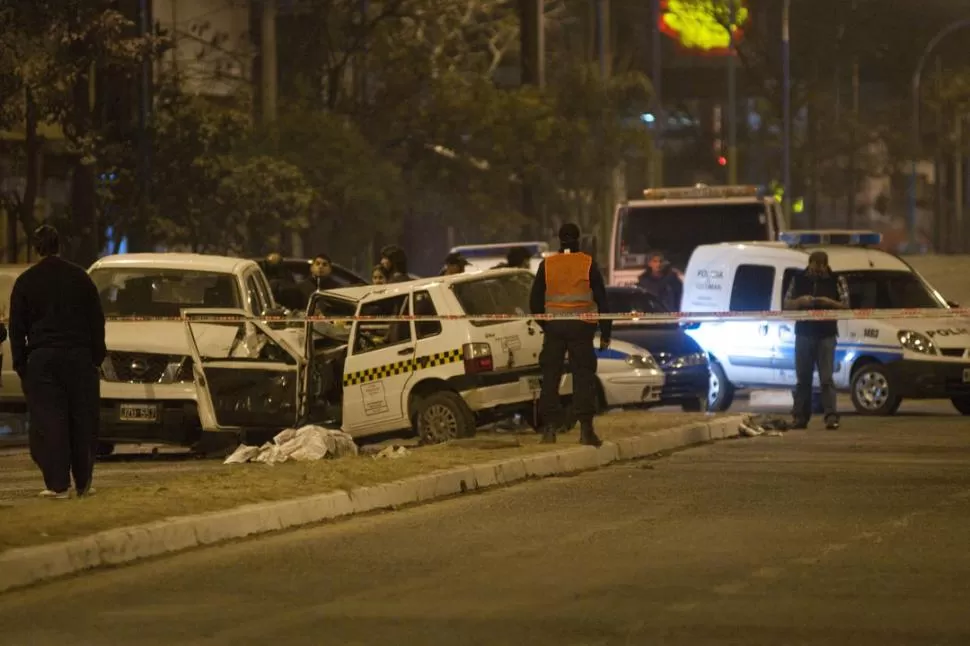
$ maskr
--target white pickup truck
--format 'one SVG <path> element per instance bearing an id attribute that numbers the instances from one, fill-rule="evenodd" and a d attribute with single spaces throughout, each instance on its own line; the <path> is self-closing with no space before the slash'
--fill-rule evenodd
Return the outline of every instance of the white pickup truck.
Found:
<path id="1" fill-rule="evenodd" d="M 179 316 L 185 308 L 230 308 L 252 316 L 280 316 L 285 312 L 274 300 L 268 281 L 256 262 L 247 259 L 182 253 L 136 253 L 103 257 L 90 266 L 89 273 L 98 290 L 106 317 L 131 317 L 145 320 L 109 321 L 106 326 L 107 357 L 101 367 L 101 412 L 100 453 L 110 453 L 115 443 L 125 442 L 168 443 L 204 449 L 207 445 L 200 422 L 191 351 Z"/>

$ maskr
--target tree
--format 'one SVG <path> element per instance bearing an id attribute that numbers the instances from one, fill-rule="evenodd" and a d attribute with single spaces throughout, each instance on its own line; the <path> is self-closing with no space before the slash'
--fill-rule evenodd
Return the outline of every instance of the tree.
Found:
<path id="1" fill-rule="evenodd" d="M 5 8 L 1 19 L 5 56 L 0 56 L 1 103 L 7 107 L 1 117 L 25 130 L 25 171 L 26 187 L 22 195 L 6 196 L 6 202 L 29 232 L 34 226 L 33 207 L 40 178 L 35 165 L 42 149 L 37 129 L 40 123 L 56 124 L 62 130 L 69 151 L 75 155 L 72 172 L 71 221 L 74 244 L 68 251 L 78 262 L 89 263 L 97 256 L 102 236 L 98 221 L 94 166 L 103 148 L 105 137 L 95 117 L 99 108 L 89 97 L 92 74 L 111 70 L 122 74 L 133 74 L 144 57 L 152 55 L 156 41 L 134 35 L 134 24 L 111 6 L 107 0 L 39 0 L 13 3 Z"/>
<path id="2" fill-rule="evenodd" d="M 160 244 L 202 252 L 227 253 L 254 255 L 277 249 L 282 234 L 308 227 L 307 215 L 315 195 L 299 168 L 281 159 L 260 153 L 256 148 L 248 112 L 244 108 L 218 106 L 201 97 L 186 96 L 169 84 L 160 95 L 150 133 L 153 150 L 152 182 L 154 199 L 147 215 L 149 232 Z M 109 201 L 125 216 L 111 221 L 122 234 L 132 226 L 134 196 L 137 192 L 129 149 L 122 149 L 117 159 L 117 166 L 103 170 L 117 179 L 111 183 Z"/>

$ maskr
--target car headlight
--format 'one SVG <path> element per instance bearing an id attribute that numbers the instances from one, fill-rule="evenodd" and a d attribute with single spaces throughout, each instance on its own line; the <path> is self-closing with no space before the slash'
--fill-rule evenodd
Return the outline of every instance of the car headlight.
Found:
<path id="1" fill-rule="evenodd" d="M 653 357 L 649 355 L 643 356 L 645 355 L 634 354 L 625 358 L 626 363 L 633 368 L 638 369 L 655 369 L 657 365 Z"/>
<path id="2" fill-rule="evenodd" d="M 678 369 L 685 368 L 690 366 L 705 365 L 709 362 L 706 353 L 700 352 L 702 353 L 694 353 L 677 357 L 670 362 L 668 366 L 673 369 Z"/>
<path id="3" fill-rule="evenodd" d="M 897 336 L 900 344 L 903 348 L 920 354 L 937 355 L 937 350 L 933 342 L 925 335 L 921 333 L 909 330 L 903 330 L 898 332 Z"/>

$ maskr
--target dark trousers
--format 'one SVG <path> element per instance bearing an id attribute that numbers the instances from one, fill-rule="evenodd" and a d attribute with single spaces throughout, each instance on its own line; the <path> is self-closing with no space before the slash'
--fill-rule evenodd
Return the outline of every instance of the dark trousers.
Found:
<path id="1" fill-rule="evenodd" d="M 97 368 L 93 365 L 91 353 L 85 349 L 53 349 L 39 348 L 29 352 L 24 383 L 24 391 L 30 416 L 29 435 L 31 456 L 43 473 L 46 488 L 60 493 L 69 489 L 72 474 L 76 490 L 83 494 L 90 487 L 95 460 L 100 410 L 100 382 Z"/>
<path id="2" fill-rule="evenodd" d="M 800 334 L 795 337 L 795 363 L 797 383 L 794 396 L 793 419 L 806 423 L 810 420 L 812 412 L 813 375 L 817 368 L 821 389 L 821 401 L 826 421 L 838 421 L 836 393 L 833 380 L 835 350 L 837 340 L 835 336 L 816 337 L 816 336 Z"/>
<path id="3" fill-rule="evenodd" d="M 593 345 L 597 326 L 580 321 L 550 321 L 546 324 L 543 345 L 539 359 L 542 374 L 542 387 L 539 402 L 545 428 L 552 430 L 563 426 L 563 419 L 559 388 L 567 353 L 573 381 L 573 404 L 577 417 L 582 424 L 591 422 L 596 410 L 596 379 L 597 359 Z"/>

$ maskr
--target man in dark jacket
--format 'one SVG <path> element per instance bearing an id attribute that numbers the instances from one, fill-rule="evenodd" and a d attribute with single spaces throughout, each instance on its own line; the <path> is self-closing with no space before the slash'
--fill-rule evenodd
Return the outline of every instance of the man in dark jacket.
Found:
<path id="1" fill-rule="evenodd" d="M 573 402 L 581 427 L 581 444 L 597 446 L 602 444 L 593 427 L 593 419 L 596 409 L 597 388 L 596 381 L 597 359 L 593 344 L 598 322 L 578 319 L 539 322 L 545 333 L 539 360 L 542 372 L 540 407 L 543 417 L 543 443 L 556 442 L 556 435 L 563 427 L 559 388 L 567 352 L 573 380 Z M 567 314 L 574 315 L 608 313 L 609 309 L 604 278 L 592 257 L 579 251 L 580 228 L 572 223 L 566 223 L 559 229 L 560 253 L 547 256 L 539 266 L 530 296 L 530 308 L 533 314 Z M 600 349 L 606 349 L 610 343 L 612 320 L 599 320 Z"/>
<path id="2" fill-rule="evenodd" d="M 306 308 L 307 300 L 301 292 L 290 271 L 286 269 L 281 254 L 274 252 L 267 256 L 264 265 L 264 272 L 268 280 L 276 302 L 291 310 L 302 311 Z"/>
<path id="3" fill-rule="evenodd" d="M 105 319 L 97 288 L 84 269 L 59 257 L 59 234 L 53 227 L 44 224 L 34 232 L 33 245 L 41 260 L 18 277 L 11 292 L 10 335 L 13 367 L 21 379 L 30 417 L 29 435 L 31 456 L 43 473 L 46 488 L 39 495 L 54 499 L 68 499 L 72 475 L 77 494 L 82 497 L 92 492 L 91 487 L 100 417 L 100 382 L 99 367 L 105 358 Z"/>
<path id="4" fill-rule="evenodd" d="M 647 270 L 639 277 L 638 286 L 654 296 L 663 304 L 667 311 L 674 312 L 679 311 L 683 287 L 682 279 L 678 272 L 671 267 L 662 254 L 653 252 L 649 258 Z"/>
<path id="5" fill-rule="evenodd" d="M 514 247 L 508 251 L 506 261 L 495 266 L 491 269 L 510 268 L 523 268 L 528 269 L 530 266 L 530 262 L 532 255 L 528 248 L 524 247 Z"/>
<path id="6" fill-rule="evenodd" d="M 330 258 L 327 254 L 319 253 L 313 257 L 310 268 L 310 276 L 299 285 L 299 287 L 304 297 L 304 309 L 308 304 L 312 294 L 318 291 L 324 291 L 339 288 L 341 285 L 332 277 L 332 262 Z"/>
<path id="7" fill-rule="evenodd" d="M 813 375 L 817 366 L 822 393 L 822 402 L 827 430 L 839 429 L 839 416 L 837 410 L 837 398 L 833 380 L 835 353 L 838 331 L 837 320 L 813 321 L 804 320 L 795 322 L 795 357 L 797 385 L 794 396 L 793 417 L 793 428 L 805 430 L 811 417 L 812 405 Z M 803 273 L 795 275 L 789 284 L 783 303 L 784 310 L 850 309 L 848 288 L 844 277 L 834 275 L 829 266 L 827 253 L 815 250 L 810 256 L 808 266 Z"/>

